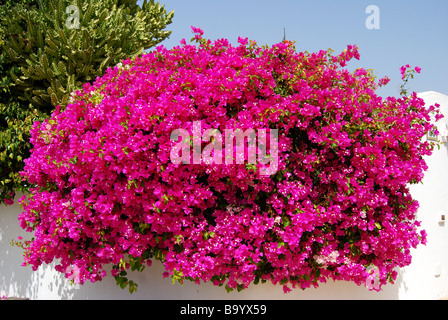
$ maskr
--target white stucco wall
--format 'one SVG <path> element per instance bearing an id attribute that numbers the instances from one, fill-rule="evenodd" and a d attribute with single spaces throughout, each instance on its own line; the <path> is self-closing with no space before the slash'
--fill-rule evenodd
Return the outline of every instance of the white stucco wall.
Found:
<path id="1" fill-rule="evenodd" d="M 427 159 L 428 169 L 423 180 L 423 184 L 411 185 L 410 189 L 415 199 L 419 201 L 420 207 L 417 217 L 422 223 L 422 227 L 428 232 L 428 242 L 426 246 L 421 246 L 413 252 L 413 263 L 402 271 L 404 282 L 401 287 L 401 292 L 400 296 L 409 299 L 421 299 L 426 293 L 434 298 L 440 298 L 448 295 L 448 221 L 444 223 L 439 222 L 443 213 L 448 218 L 448 143 L 443 143 L 440 149 L 436 148 L 431 156 Z M 431 91 L 418 94 L 424 99 L 427 106 L 439 103 L 442 113 L 445 117 L 437 122 L 437 128 L 443 135 L 447 135 L 446 129 L 448 122 L 448 96 Z"/>
<path id="2" fill-rule="evenodd" d="M 429 167 L 422 184 L 411 186 L 411 191 L 420 204 L 418 217 L 428 234 L 428 244 L 413 251 L 413 261 L 411 265 L 399 271 L 399 275 L 396 283 L 387 285 L 381 292 L 369 291 L 352 283 L 330 281 L 316 289 L 294 290 L 288 294 L 284 295 L 281 286 L 276 287 L 270 284 L 259 284 L 239 293 L 235 291 L 228 294 L 223 287 L 216 287 L 210 284 L 196 284 L 187 282 L 182 286 L 177 283 L 173 285 L 170 278 L 162 278 L 163 268 L 160 263 L 155 263 L 141 273 L 135 272 L 129 277 L 139 284 L 138 291 L 131 296 L 127 290 L 122 290 L 115 284 L 115 280 L 109 276 L 102 281 L 94 284 L 87 283 L 83 286 L 69 284 L 64 277 L 49 266 L 43 266 L 34 273 L 30 267 L 22 267 L 22 253 L 20 248 L 11 246 L 10 241 L 22 235 L 25 239 L 31 236 L 19 227 L 17 217 L 21 210 L 17 204 L 8 207 L 0 205 L 0 296 L 19 297 L 33 299 L 189 299 L 312 299 L 383 299 L 394 300 L 417 299 L 439 299 L 448 295 L 448 223 L 439 223 L 440 217 L 444 213 L 448 219 L 448 144 L 446 143 L 439 149 L 435 149 L 433 154 L 427 161 Z M 439 103 L 446 118 L 438 124 L 440 130 L 448 121 L 448 97 L 435 92 L 426 92 L 419 95 L 429 104 Z"/>

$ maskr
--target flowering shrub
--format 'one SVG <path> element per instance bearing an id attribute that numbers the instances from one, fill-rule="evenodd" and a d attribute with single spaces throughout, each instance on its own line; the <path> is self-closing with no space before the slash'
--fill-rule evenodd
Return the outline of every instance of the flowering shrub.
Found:
<path id="1" fill-rule="evenodd" d="M 202 30 L 193 28 L 198 45 L 183 43 L 169 51 L 161 45 L 154 51 L 123 62 L 72 95 L 72 100 L 65 110 L 57 109 L 48 120 L 33 127 L 31 143 L 35 146 L 22 174 L 35 186 L 29 195 L 21 199 L 24 211 L 20 216 L 21 227 L 35 235 L 32 240 L 23 241 L 25 264 L 36 268 L 57 258 L 56 269 L 76 283 L 100 281 L 107 273 L 104 267 L 109 264 L 118 285 L 134 291 L 137 285 L 126 277 L 129 270 L 139 270 L 159 259 L 173 280 L 209 281 L 232 290 L 267 281 L 283 285 L 284 291 L 318 285 L 328 279 L 351 281 L 375 290 L 397 278 L 396 268 L 411 263 L 410 249 L 426 241 L 426 235 L 414 218 L 419 204 L 411 197 L 407 184 L 421 182 L 426 165 L 423 156 L 431 154 L 433 145 L 421 139 L 432 127 L 430 116 L 441 117 L 436 106 L 427 107 L 415 93 L 407 97 L 382 99 L 374 91 L 388 82 L 387 77 L 376 82 L 372 73 L 361 68 L 351 72 L 343 68 L 353 58 L 359 59 L 357 48 L 349 45 L 339 56 L 325 51 L 314 53 L 296 52 L 293 43 L 286 41 L 272 46 L 258 47 L 255 42 L 240 38 L 238 47 L 223 39 L 213 42 L 202 37 Z M 192 133 L 192 124 L 198 120 L 202 129 L 269 128 L 278 129 L 278 170 L 269 176 L 260 175 L 263 164 L 172 163 L 169 155 L 175 143 L 169 134 L 180 128 Z"/>

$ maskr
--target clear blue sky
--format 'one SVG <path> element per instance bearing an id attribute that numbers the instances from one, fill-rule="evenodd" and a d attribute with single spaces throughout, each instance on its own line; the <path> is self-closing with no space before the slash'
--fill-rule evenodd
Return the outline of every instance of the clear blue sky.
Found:
<path id="1" fill-rule="evenodd" d="M 403 65 L 421 66 L 423 72 L 409 83 L 409 90 L 419 92 L 435 90 L 448 96 L 448 0 L 428 0 L 424 1 L 410 0 L 313 0 L 187 0 L 167 0 L 159 2 L 169 11 L 175 10 L 173 21 L 167 28 L 172 31 L 170 38 L 160 43 L 169 49 L 178 45 L 180 40 L 184 38 L 188 41 L 192 38 L 191 25 L 204 29 L 204 37 L 213 40 L 226 37 L 235 46 L 239 36 L 247 37 L 261 45 L 279 43 L 283 38 L 283 28 L 286 28 L 286 39 L 296 41 L 296 50 L 313 52 L 330 48 L 339 53 L 350 44 L 360 47 L 361 60 L 348 64 L 350 70 L 360 67 L 373 70 L 378 77 L 388 76 L 391 80 L 388 86 L 377 91 L 382 96 L 398 96 L 401 79 L 399 68 Z M 366 26 L 366 20 L 371 15 L 366 13 L 366 8 L 370 5 L 375 5 L 379 8 L 380 18 L 380 29 L 369 30 Z"/>

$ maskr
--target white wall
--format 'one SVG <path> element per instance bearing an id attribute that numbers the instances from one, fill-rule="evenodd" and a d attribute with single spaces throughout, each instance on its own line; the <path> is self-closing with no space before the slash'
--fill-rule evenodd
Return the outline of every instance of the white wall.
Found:
<path id="1" fill-rule="evenodd" d="M 30 267 L 22 267 L 22 249 L 11 246 L 10 241 L 22 235 L 26 240 L 31 235 L 21 230 L 17 218 L 21 208 L 16 204 L 10 207 L 0 206 L 0 296 L 19 297 L 33 299 L 189 299 L 350 299 L 386 299 L 390 300 L 417 299 L 439 299 L 448 295 L 448 225 L 439 223 L 440 214 L 444 214 L 448 217 L 448 144 L 444 144 L 440 150 L 435 150 L 433 155 L 427 159 L 429 167 L 422 184 L 411 186 L 411 191 L 420 204 L 418 218 L 428 233 L 428 244 L 413 251 L 413 264 L 399 271 L 399 275 L 396 283 L 387 285 L 381 292 L 369 291 L 363 286 L 359 287 L 352 283 L 330 281 L 316 289 L 294 290 L 287 295 L 283 294 L 281 286 L 276 287 L 270 284 L 259 284 L 239 293 L 235 291 L 228 294 L 223 287 L 216 287 L 210 284 L 197 284 L 186 282 L 183 287 L 177 283 L 173 285 L 170 278 L 162 278 L 163 266 L 159 263 L 155 263 L 141 273 L 135 272 L 129 276 L 140 285 L 138 291 L 132 295 L 116 286 L 114 278 L 109 276 L 100 282 L 92 284 L 89 282 L 82 286 L 69 284 L 62 275 L 45 265 L 33 272 Z M 421 93 L 427 104 L 434 104 L 437 100 L 442 106 L 443 112 L 448 119 L 448 97 L 434 92 Z M 439 127 L 445 125 L 447 119 L 439 123 Z"/>
<path id="2" fill-rule="evenodd" d="M 422 222 L 422 228 L 428 232 L 428 242 L 426 246 L 421 246 L 413 251 L 413 263 L 401 272 L 405 280 L 401 287 L 400 297 L 408 299 L 419 299 L 426 294 L 431 298 L 440 298 L 448 295 L 448 220 L 444 223 L 439 223 L 442 213 L 448 218 L 448 143 L 444 143 L 439 149 L 435 149 L 432 155 L 427 159 L 428 169 L 425 173 L 423 184 L 412 185 L 410 189 L 414 197 L 421 204 L 416 218 Z M 438 131 L 446 135 L 445 129 L 448 122 L 448 96 L 432 91 L 418 94 L 424 99 L 427 106 L 439 103 L 441 110 L 445 117 L 437 123 Z"/>

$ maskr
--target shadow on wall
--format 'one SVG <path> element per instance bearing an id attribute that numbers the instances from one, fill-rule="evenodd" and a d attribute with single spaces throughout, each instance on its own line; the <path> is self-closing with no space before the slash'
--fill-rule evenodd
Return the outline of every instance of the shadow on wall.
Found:
<path id="1" fill-rule="evenodd" d="M 55 299 L 59 300 L 112 299 L 124 300 L 129 299 L 205 299 L 230 299 L 234 300 L 247 299 L 265 299 L 269 300 L 280 299 L 284 300 L 291 299 L 301 300 L 320 299 L 379 299 L 396 300 L 402 282 L 400 272 L 396 284 L 385 286 L 382 292 L 369 291 L 363 286 L 358 286 L 353 283 L 331 280 L 316 289 L 310 288 L 305 290 L 295 289 L 288 294 L 284 294 L 281 286 L 275 286 L 269 283 L 249 286 L 249 288 L 240 292 L 234 291 L 228 294 L 223 287 L 218 287 L 208 283 L 195 284 L 187 280 L 182 287 L 179 283 L 172 284 L 171 278 L 163 278 L 164 269 L 162 263 L 156 262 L 150 267 L 146 267 L 143 272 L 130 273 L 128 277 L 139 284 L 138 291 L 131 295 L 126 289 L 122 290 L 116 285 L 113 276 L 108 276 L 100 282 L 94 283 L 87 282 L 83 286 L 70 284 L 63 275 L 53 270 L 54 262 L 50 265 L 43 265 L 36 271 L 32 271 L 31 267 L 23 267 L 22 249 L 11 246 L 10 241 L 21 235 L 25 240 L 31 236 L 20 228 L 17 218 L 21 210 L 20 205 L 16 204 L 8 207 L 0 206 L 0 296 L 27 298 L 34 300 Z"/>
<path id="2" fill-rule="evenodd" d="M 21 207 L 17 204 L 18 196 L 13 206 L 7 206 L 2 205 L 0 209 L 0 295 L 2 296 L 35 299 L 51 299 L 70 298 L 70 293 L 75 290 L 68 285 L 67 281 L 58 273 L 52 270 L 51 266 L 44 265 L 36 271 L 32 271 L 31 267 L 24 267 L 20 264 L 23 262 L 22 249 L 11 245 L 11 240 L 17 240 L 17 236 L 21 236 L 25 239 L 30 238 L 30 233 L 25 232 L 19 225 L 18 216 L 21 211 Z"/>

